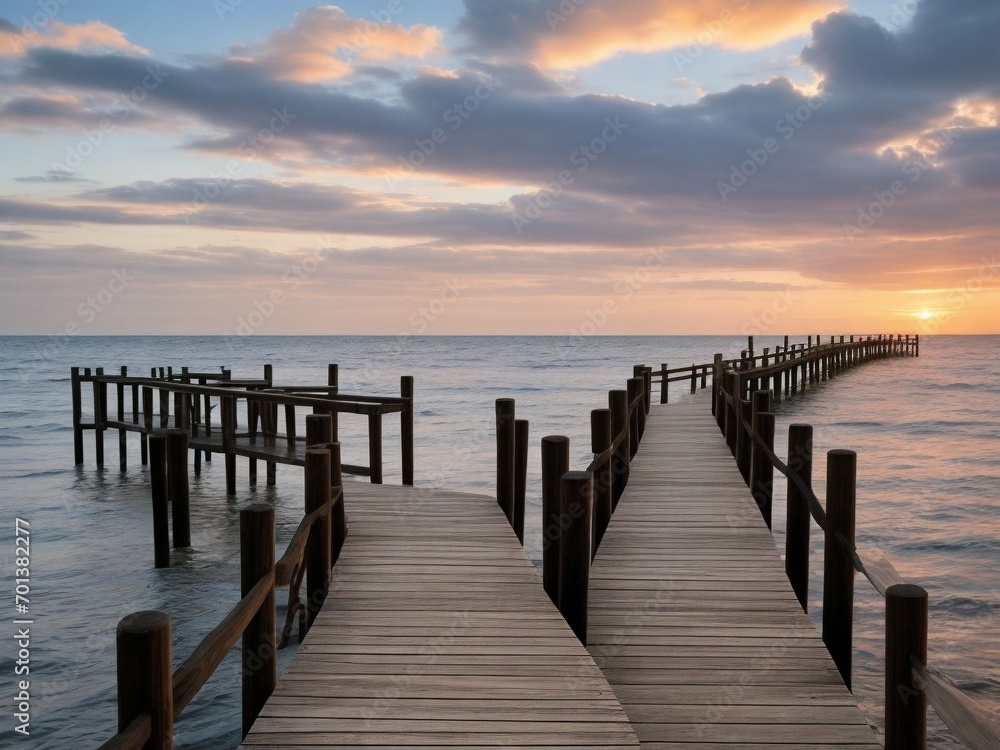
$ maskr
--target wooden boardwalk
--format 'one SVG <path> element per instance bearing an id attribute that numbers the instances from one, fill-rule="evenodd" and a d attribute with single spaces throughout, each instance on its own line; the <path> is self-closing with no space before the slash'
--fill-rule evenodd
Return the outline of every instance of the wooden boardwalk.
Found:
<path id="1" fill-rule="evenodd" d="M 710 750 L 728 748 L 790 750 L 825 747 L 849 750 L 880 747 L 807 615 L 803 613 L 791 589 L 770 534 L 710 413 L 707 390 L 697 397 L 667 406 L 653 406 L 624 492 L 597 555 L 590 576 L 589 649 L 623 705 L 643 748 L 670 750 Z"/>
<path id="2" fill-rule="evenodd" d="M 638 747 L 638 742 L 606 680 L 544 593 L 538 576 L 496 502 L 484 496 L 420 488 L 347 483 L 346 502 L 350 530 L 340 558 L 334 568 L 331 592 L 313 627 L 244 742 L 243 748 L 326 748 L 397 747 L 616 748 Z"/>

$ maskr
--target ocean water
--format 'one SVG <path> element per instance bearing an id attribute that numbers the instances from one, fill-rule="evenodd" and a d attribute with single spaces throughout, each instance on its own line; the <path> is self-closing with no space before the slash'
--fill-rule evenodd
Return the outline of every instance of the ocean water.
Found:
<path id="1" fill-rule="evenodd" d="M 259 376 L 263 363 L 272 363 L 277 384 L 322 384 L 328 363 L 337 362 L 343 391 L 396 396 L 401 374 L 416 376 L 416 483 L 489 494 L 495 491 L 494 398 L 515 397 L 518 417 L 531 420 L 526 547 L 533 559 L 540 557 L 540 437 L 553 433 L 570 436 L 573 467 L 589 463 L 589 410 L 607 406 L 606 390 L 623 387 L 635 364 L 678 366 L 711 361 L 715 352 L 734 357 L 746 343 L 744 337 L 77 337 L 0 337 L 0 520 L 8 532 L 0 549 L 0 576 L 10 589 L 2 619 L 14 620 L 14 518 L 31 523 L 31 736 L 26 740 L 14 732 L 14 625 L 0 644 L 0 746 L 39 748 L 93 747 L 116 729 L 114 640 L 118 620 L 138 609 L 162 609 L 173 616 L 175 662 L 179 663 L 238 600 L 238 509 L 264 499 L 276 505 L 279 549 L 288 542 L 302 513 L 302 470 L 278 466 L 277 487 L 247 486 L 245 461 L 239 460 L 238 496 L 226 499 L 223 462 L 217 459 L 192 480 L 192 548 L 176 552 L 170 570 L 153 569 L 148 477 L 139 462 L 138 438 L 130 435 L 128 472 L 119 473 L 115 435 L 107 436 L 105 469 L 94 466 L 92 433 L 86 433 L 84 466 L 73 465 L 69 368 L 74 365 L 144 373 L 152 366 L 232 367 L 235 376 Z M 845 447 L 858 451 L 858 541 L 882 549 L 907 580 L 926 586 L 930 595 L 930 661 L 994 710 L 1000 703 L 1000 517 L 1000 337 L 933 337 L 922 340 L 921 357 L 886 360 L 855 369 L 777 407 L 778 446 L 793 421 L 815 425 L 817 495 L 821 497 L 825 450 Z M 239 744 L 239 659 L 234 651 L 178 722 L 177 748 L 227 748 Z M 855 692 L 874 726 L 881 722 L 883 602 L 864 580 L 858 579 L 855 633 Z M 341 416 L 344 462 L 366 463 L 366 420 Z M 389 417 L 385 426 L 386 482 L 399 482 L 399 421 Z M 932 716 L 932 748 L 960 748 Z M 783 546 L 784 489 L 776 486 L 775 539 Z M 813 559 L 812 617 L 819 615 L 821 557 Z M 279 656 L 279 669 L 288 664 L 293 648 Z M 757 337 L 758 349 L 781 341 Z M 676 383 L 671 398 L 685 398 Z"/>

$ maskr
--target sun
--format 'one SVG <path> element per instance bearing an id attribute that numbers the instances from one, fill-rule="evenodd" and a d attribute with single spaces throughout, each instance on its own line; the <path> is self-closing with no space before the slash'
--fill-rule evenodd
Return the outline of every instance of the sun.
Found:
<path id="1" fill-rule="evenodd" d="M 932 311 L 924 310 L 918 314 L 921 320 L 927 320 L 933 317 L 934 313 Z"/>

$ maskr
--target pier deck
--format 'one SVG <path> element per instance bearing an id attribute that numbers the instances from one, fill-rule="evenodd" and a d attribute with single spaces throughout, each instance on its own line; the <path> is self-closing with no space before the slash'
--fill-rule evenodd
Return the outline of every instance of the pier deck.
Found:
<path id="1" fill-rule="evenodd" d="M 334 571 L 330 594 L 302 646 L 244 741 L 244 748 L 424 747 L 591 748 L 639 747 L 626 716 L 601 672 L 544 593 L 536 573 L 495 500 L 484 496 L 422 488 L 348 484 L 345 495 L 350 531 Z"/>
<path id="2" fill-rule="evenodd" d="M 677 404 L 652 407 L 629 480 L 591 569 L 588 647 L 623 706 L 643 747 L 677 750 L 736 748 L 791 750 L 824 747 L 852 750 L 880 747 L 817 632 L 795 598 L 769 532 L 710 412 L 707 391 Z"/>

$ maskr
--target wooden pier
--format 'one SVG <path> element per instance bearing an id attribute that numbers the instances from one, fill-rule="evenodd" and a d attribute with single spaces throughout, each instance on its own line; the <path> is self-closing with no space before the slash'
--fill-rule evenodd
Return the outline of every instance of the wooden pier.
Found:
<path id="1" fill-rule="evenodd" d="M 570 471 L 568 439 L 549 435 L 542 442 L 543 576 L 539 576 L 522 551 L 528 422 L 514 417 L 513 400 L 497 399 L 497 498 L 423 487 L 344 484 L 330 414 L 319 403 L 304 445 L 307 513 L 281 561 L 273 560 L 273 508 L 242 510 L 243 600 L 174 674 L 170 672 L 170 619 L 164 613 L 136 613 L 119 625 L 119 732 L 103 749 L 169 748 L 175 720 L 237 639 L 243 636 L 243 748 L 482 747 L 808 750 L 822 747 L 855 750 L 882 747 L 850 692 L 854 574 L 861 571 L 886 598 L 886 749 L 921 750 L 926 746 L 926 712 L 929 701 L 952 731 L 972 749 L 1000 747 L 1000 729 L 995 717 L 927 664 L 927 592 L 904 582 L 888 562 L 854 546 L 855 455 L 842 449 L 828 453 L 826 505 L 811 492 L 811 427 L 792 426 L 786 463 L 776 455 L 772 403 L 866 361 L 919 354 L 917 338 L 868 336 L 754 354 L 752 340 L 741 358 L 677 369 L 636 366 L 626 388 L 608 392 L 608 407 L 591 412 L 593 461 L 586 471 Z M 275 678 L 274 586 L 290 585 L 288 633 L 296 610 L 305 638 L 286 675 Z M 807 608 L 809 529 L 813 520 L 825 534 L 823 634 L 812 627 Z M 784 567 L 770 533 L 774 471 L 790 478 Z M 693 399 L 652 407 L 652 384 L 659 382 L 661 403 L 674 380 L 690 381 Z M 298 608 L 298 587 L 304 578 L 308 602 Z"/>

